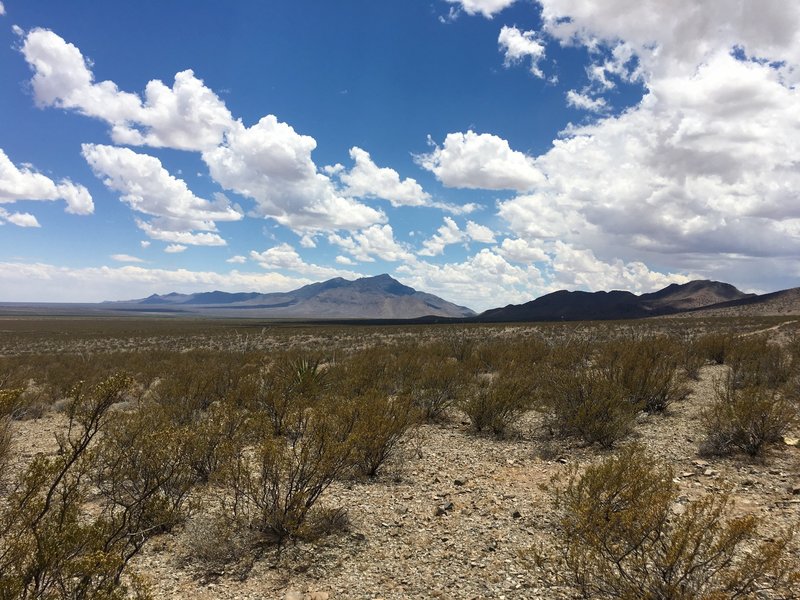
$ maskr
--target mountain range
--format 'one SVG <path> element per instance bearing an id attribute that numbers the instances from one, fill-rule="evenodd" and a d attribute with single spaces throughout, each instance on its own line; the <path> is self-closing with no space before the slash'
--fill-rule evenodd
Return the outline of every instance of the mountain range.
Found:
<path id="1" fill-rule="evenodd" d="M 412 319 L 431 316 L 436 317 L 463 318 L 471 317 L 476 314 L 468 308 L 451 303 L 431 294 L 420 292 L 397 281 L 388 275 L 361 278 L 353 281 L 337 278 L 323 282 L 311 284 L 289 292 L 271 293 L 230 293 L 218 291 L 190 294 L 171 293 L 163 295 L 154 294 L 146 298 L 113 304 L 122 305 L 128 310 L 140 309 L 144 311 L 155 309 L 160 311 L 198 313 L 220 316 L 256 316 L 262 318 L 329 319 Z"/>
<path id="2" fill-rule="evenodd" d="M 172 293 L 128 301 L 104 303 L 105 307 L 127 311 L 201 314 L 217 316 L 330 320 L 348 319 L 495 322 L 558 321 L 626 319 L 682 314 L 800 314 L 800 288 L 760 295 L 744 293 L 728 283 L 705 280 L 692 281 L 685 284 L 672 284 L 659 291 L 638 295 L 625 291 L 557 291 L 522 304 L 492 309 L 476 315 L 472 310 L 402 284 L 387 274 L 350 281 L 338 278 L 305 286 L 293 291 L 267 294 L 251 292 L 231 293 L 218 291 L 189 294 Z"/>

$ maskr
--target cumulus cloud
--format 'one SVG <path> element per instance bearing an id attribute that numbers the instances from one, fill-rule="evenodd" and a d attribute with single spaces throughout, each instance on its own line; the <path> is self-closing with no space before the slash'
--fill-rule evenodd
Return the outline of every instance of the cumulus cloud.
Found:
<path id="1" fill-rule="evenodd" d="M 173 270 L 150 268 L 134 265 L 115 267 L 107 266 L 75 269 L 42 263 L 0 262 L 0 289 L 4 290 L 4 301 L 20 302 L 50 301 L 77 302 L 97 302 L 105 300 L 122 300 L 145 297 L 153 293 L 165 293 L 169 292 L 192 293 L 216 290 L 232 292 L 253 291 L 265 293 L 287 291 L 312 283 L 311 279 L 300 277 L 291 277 L 277 272 L 249 273 L 234 270 L 224 273 L 181 269 Z"/>
<path id="2" fill-rule="evenodd" d="M 527 240 L 518 238 L 505 238 L 500 245 L 494 250 L 509 261 L 520 263 L 528 263 L 548 261 L 550 259 L 540 244 L 534 244 Z"/>
<path id="3" fill-rule="evenodd" d="M 118 262 L 133 263 L 141 263 L 146 262 L 138 257 L 127 254 L 114 254 L 109 257 Z"/>
<path id="4" fill-rule="evenodd" d="M 299 232 L 354 230 L 386 222 L 385 214 L 339 191 L 328 175 L 319 171 L 311 155 L 316 146 L 315 138 L 300 134 L 273 115 L 267 115 L 250 127 L 234 119 L 222 100 L 189 70 L 177 73 L 172 88 L 157 80 L 148 82 L 143 96 L 122 90 L 112 81 L 95 82 L 90 63 L 77 47 L 47 29 L 34 29 L 25 33 L 21 51 L 33 72 L 31 85 L 37 105 L 72 110 L 110 123 L 112 140 L 117 144 L 171 148 L 201 152 L 212 178 L 223 187 L 255 201 L 254 215 L 270 219 Z M 359 156 L 352 173 L 348 173 L 354 188 L 369 197 L 384 197 L 394 204 L 422 202 L 428 197 L 412 179 L 392 181 L 393 170 L 374 166 L 367 156 Z M 150 226 L 162 231 L 175 231 L 152 222 Z"/>
<path id="5" fill-rule="evenodd" d="M 341 236 L 337 234 L 331 234 L 328 238 L 329 242 L 338 246 L 357 260 L 364 262 L 374 262 L 374 257 L 390 262 L 414 260 L 413 254 L 404 246 L 395 240 L 392 226 L 388 225 L 375 225 L 348 236 Z"/>
<path id="6" fill-rule="evenodd" d="M 593 112 L 602 112 L 607 109 L 607 104 L 605 99 L 601 97 L 595 97 L 583 92 L 578 92 L 575 90 L 569 90 L 566 95 L 567 105 L 577 109 Z"/>
<path id="7" fill-rule="evenodd" d="M 372 160 L 369 153 L 359 147 L 352 147 L 350 151 L 350 156 L 356 164 L 348 171 L 340 171 L 338 175 L 345 187 L 345 193 L 356 197 L 377 198 L 387 200 L 394 206 L 423 206 L 429 203 L 430 197 L 414 179 L 408 178 L 401 180 L 399 174 L 394 169 L 383 167 L 378 167 Z"/>
<path id="8" fill-rule="evenodd" d="M 112 81 L 95 82 L 90 63 L 76 46 L 67 42 L 52 31 L 36 28 L 26 33 L 21 51 L 34 73 L 31 83 L 36 103 L 43 107 L 50 106 L 77 111 L 87 116 L 106 121 L 111 127 L 112 139 L 119 144 L 167 147 L 189 150 L 202 150 L 216 146 L 222 141 L 224 133 L 233 125 L 233 119 L 222 101 L 190 70 L 177 73 L 172 88 L 157 79 L 147 84 L 143 98 L 136 94 L 119 90 L 118 86 Z"/>
<path id="9" fill-rule="evenodd" d="M 188 249 L 187 245 L 178 244 L 171 244 L 166 246 L 164 250 L 167 253 L 181 253 Z"/>
<path id="10" fill-rule="evenodd" d="M 465 230 L 462 230 L 454 220 L 449 217 L 445 217 L 443 224 L 432 237 L 423 242 L 423 248 L 417 253 L 422 256 L 436 256 L 443 253 L 445 248 L 449 245 L 471 241 L 482 243 L 495 243 L 495 237 L 494 232 L 489 228 L 472 221 L 468 221 Z"/>
<path id="11" fill-rule="evenodd" d="M 509 6 L 511 6 L 517 0 L 446 0 L 448 3 L 456 5 L 470 15 L 480 14 L 489 19 Z"/>
<path id="12" fill-rule="evenodd" d="M 6 10 L 3 3 L 1 1 L 0 4 L 0 16 L 2 16 L 6 14 Z"/>
<path id="13" fill-rule="evenodd" d="M 236 255 L 231 257 L 226 260 L 227 263 L 236 264 L 242 264 L 246 263 L 247 259 L 245 256 L 240 255 Z"/>
<path id="14" fill-rule="evenodd" d="M 532 157 L 512 149 L 506 140 L 491 134 L 478 134 L 470 130 L 465 133 L 451 133 L 447 135 L 442 146 L 436 145 L 430 153 L 419 155 L 415 158 L 421 167 L 433 173 L 445 186 L 460 188 L 500 190 L 506 189 L 523 191 L 532 189 L 544 183 L 545 179 Z"/>
<path id="15" fill-rule="evenodd" d="M 544 78 L 544 74 L 539 65 L 545 56 L 546 50 L 542 37 L 535 31 L 522 31 L 515 27 L 503 26 L 498 37 L 498 43 L 504 54 L 504 63 L 506 67 L 530 60 L 530 72 L 537 77 Z"/>
<path id="16" fill-rule="evenodd" d="M 66 178 L 57 183 L 48 177 L 36 171 L 29 165 L 16 166 L 0 148 L 0 204 L 8 204 L 23 200 L 57 201 L 62 199 L 66 204 L 66 212 L 78 215 L 87 215 L 94 212 L 94 206 L 92 198 L 89 192 L 84 186 L 75 184 Z M 13 213 L 21 216 L 17 218 L 20 222 L 35 223 L 35 218 L 30 214 Z M 6 218 L 10 223 L 20 224 L 11 219 Z"/>
<path id="17" fill-rule="evenodd" d="M 397 272 L 402 275 L 404 283 L 418 289 L 424 290 L 479 311 L 506 303 L 519 303 L 531 300 L 543 284 L 542 275 L 535 266 L 524 267 L 513 265 L 491 249 L 486 248 L 462 262 L 439 264 L 424 261 L 420 261 L 412 265 L 403 265 L 397 268 Z"/>
<path id="18" fill-rule="evenodd" d="M 345 229 L 354 230 L 387 221 L 383 213 L 337 192 L 329 177 L 318 171 L 310 155 L 317 145 L 313 137 L 299 134 L 289 125 L 281 122 L 273 115 L 268 115 L 249 128 L 239 123 L 227 134 L 225 143 L 202 154 L 214 180 L 227 189 L 255 200 L 257 215 L 270 218 L 296 231 L 312 231 Z"/>
<path id="19" fill-rule="evenodd" d="M 13 212 L 0 208 L 0 224 L 9 223 L 21 227 L 32 227 L 37 228 L 41 226 L 35 216 L 29 213 L 25 213 Z"/>
<path id="20" fill-rule="evenodd" d="M 139 227 L 151 238 L 182 244 L 201 245 L 224 245 L 224 241 L 217 233 L 217 222 L 236 221 L 243 217 L 241 211 L 220 194 L 213 202 L 194 196 L 184 181 L 171 175 L 156 157 L 135 152 L 129 149 L 95 144 L 82 144 L 82 154 L 94 172 L 108 188 L 121 193 L 121 200 L 136 212 L 154 217 L 151 221 L 138 220 Z"/>
<path id="21" fill-rule="evenodd" d="M 250 251 L 250 258 L 259 264 L 262 268 L 270 270 L 287 270 L 318 279 L 328 279 L 337 277 L 354 278 L 361 277 L 357 273 L 305 262 L 291 245 L 287 243 L 283 243 L 262 252 Z"/>

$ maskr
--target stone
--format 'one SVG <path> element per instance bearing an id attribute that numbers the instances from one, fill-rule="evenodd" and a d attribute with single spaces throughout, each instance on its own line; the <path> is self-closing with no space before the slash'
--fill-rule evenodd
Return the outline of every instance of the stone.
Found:
<path id="1" fill-rule="evenodd" d="M 453 482 L 455 486 L 460 487 L 466 485 L 467 480 L 468 479 L 464 477 L 460 477 L 453 480 L 455 481 Z"/>
<path id="2" fill-rule="evenodd" d="M 435 511 L 435 516 L 442 516 L 446 514 L 454 509 L 454 505 L 452 502 L 449 502 L 438 505 Z"/>

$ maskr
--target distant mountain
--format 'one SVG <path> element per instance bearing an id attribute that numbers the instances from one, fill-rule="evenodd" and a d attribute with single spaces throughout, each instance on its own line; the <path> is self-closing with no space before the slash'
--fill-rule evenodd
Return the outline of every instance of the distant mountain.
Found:
<path id="1" fill-rule="evenodd" d="M 151 310 L 161 307 L 169 307 L 172 311 L 231 316 L 256 316 L 264 318 L 331 319 L 413 319 L 429 316 L 459 318 L 472 317 L 475 313 L 468 308 L 451 303 L 431 294 L 420 292 L 399 282 L 387 274 L 350 281 L 342 278 L 336 278 L 324 282 L 311 284 L 289 292 L 260 294 L 247 292 L 233 293 L 218 291 L 189 294 L 172 293 L 116 303 L 126 310 Z"/>
<path id="2" fill-rule="evenodd" d="M 800 316 L 800 288 L 791 288 L 785 290 L 759 295 L 752 295 L 748 297 L 712 305 L 691 311 L 686 315 L 702 317 L 711 316 L 730 317 L 753 316 L 778 316 L 795 315 Z"/>
<path id="3" fill-rule="evenodd" d="M 732 301 L 742 301 L 753 298 L 755 294 L 746 294 L 729 284 L 705 280 L 699 280 L 680 285 L 673 284 L 657 292 L 639 295 L 625 291 L 597 292 L 569 291 L 561 290 L 520 305 L 512 305 L 486 311 L 477 316 L 475 320 L 485 322 L 535 321 L 627 319 L 672 314 Z"/>

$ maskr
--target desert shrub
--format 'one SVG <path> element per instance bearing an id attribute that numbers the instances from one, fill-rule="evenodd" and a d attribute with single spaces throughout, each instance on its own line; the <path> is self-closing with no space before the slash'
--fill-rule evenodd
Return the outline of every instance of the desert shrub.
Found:
<path id="1" fill-rule="evenodd" d="M 352 460 L 356 473 L 364 476 L 375 477 L 383 465 L 395 454 L 401 440 L 408 430 L 419 421 L 419 411 L 408 396 L 388 397 L 380 391 L 372 391 L 363 394 L 351 401 L 356 414 L 356 418 L 352 438 Z"/>
<path id="2" fill-rule="evenodd" d="M 528 383 L 528 379 L 522 373 L 512 370 L 505 370 L 498 373 L 489 380 L 485 378 L 476 378 L 476 382 L 464 395 L 459 403 L 459 407 L 469 418 L 473 429 L 480 431 L 489 430 L 497 435 L 502 434 L 532 403 L 532 391 Z"/>
<path id="3" fill-rule="evenodd" d="M 630 402 L 649 413 L 662 412 L 672 403 L 685 397 L 687 393 L 687 389 L 678 369 L 680 362 L 680 351 L 676 343 L 667 336 L 625 339 L 607 343 L 598 348 L 597 364 L 609 379 L 618 383 L 625 389 Z"/>
<path id="4" fill-rule="evenodd" d="M 427 361 L 420 366 L 416 379 L 410 392 L 415 404 L 421 412 L 424 419 L 428 421 L 435 421 L 441 419 L 445 414 L 457 401 L 464 390 L 467 378 L 467 374 L 462 364 L 452 360 L 446 360 L 441 362 Z"/>
<path id="5" fill-rule="evenodd" d="M 755 337 L 739 338 L 732 343 L 727 356 L 727 362 L 730 366 L 730 382 L 735 388 L 740 389 L 751 387 L 762 387 L 777 388 L 785 384 L 791 378 L 791 356 L 779 346 L 768 342 L 767 337 Z"/>
<path id="6" fill-rule="evenodd" d="M 287 438 L 275 436 L 267 425 L 256 446 L 250 451 L 240 453 L 221 476 L 228 492 L 223 505 L 237 521 L 246 523 L 249 528 L 260 535 L 265 542 L 282 543 L 301 532 L 309 512 L 328 486 L 350 466 L 352 457 L 352 437 L 355 421 L 353 412 L 332 404 L 305 411 L 295 434 Z"/>
<path id="7" fill-rule="evenodd" d="M 185 558 L 187 562 L 198 563 L 205 569 L 211 571 L 220 571 L 232 565 L 238 565 L 241 572 L 247 572 L 252 566 L 254 555 L 252 546 L 254 542 L 252 532 L 241 523 L 223 514 L 198 514 L 187 523 L 183 533 L 184 546 L 187 550 Z"/>
<path id="8" fill-rule="evenodd" d="M 37 456 L 21 475 L 0 507 L 0 598 L 127 598 L 131 591 L 119 584 L 130 556 L 125 550 L 130 536 L 136 533 L 119 526 L 103 512 L 99 514 L 85 510 L 89 491 L 88 480 L 93 468 L 90 458 L 90 447 L 103 426 L 110 406 L 122 397 L 131 380 L 123 376 L 114 376 L 92 388 L 80 387 L 73 392 L 68 411 L 69 423 L 66 434 L 59 437 L 60 452 L 54 457 Z"/>
<path id="9" fill-rule="evenodd" d="M 329 387 L 327 372 L 321 368 L 321 361 L 302 355 L 283 355 L 269 368 L 263 368 L 252 377 L 253 384 L 250 389 L 254 395 L 253 400 L 256 409 L 263 412 L 267 416 L 275 435 L 284 435 L 297 426 L 297 421 L 302 418 L 303 411 L 317 402 Z"/>
<path id="10" fill-rule="evenodd" d="M 206 483 L 247 443 L 251 431 L 251 415 L 245 410 L 238 408 L 231 402 L 215 403 L 192 423 L 180 428 L 187 444 L 189 465 L 197 482 Z"/>
<path id="11" fill-rule="evenodd" d="M 5 480 L 6 470 L 10 459 L 12 439 L 12 427 L 10 417 L 6 416 L 0 416 L 0 492 L 2 492 L 2 487 Z"/>
<path id="12" fill-rule="evenodd" d="M 692 345 L 692 349 L 694 354 L 705 362 L 708 361 L 718 365 L 724 364 L 728 353 L 734 341 L 733 335 L 722 333 L 712 333 L 703 335 L 695 339 Z"/>
<path id="13" fill-rule="evenodd" d="M 694 600 L 698 599 L 753 597 L 768 590 L 787 593 L 800 581 L 797 562 L 787 550 L 792 534 L 773 533 L 770 541 L 758 544 L 758 518 L 751 516 L 725 518 L 731 500 L 728 492 L 710 494 L 688 504 L 681 515 L 673 511 L 677 490 L 671 470 L 647 456 L 644 446 L 630 445 L 618 454 L 586 469 L 583 475 L 574 474 L 559 494 L 561 557 L 573 583 L 588 597 L 597 598 Z"/>
<path id="14" fill-rule="evenodd" d="M 744 388 L 738 388 L 733 374 L 715 382 L 715 400 L 702 414 L 702 421 L 707 435 L 700 448 L 703 454 L 728 454 L 738 451 L 754 456 L 761 454 L 767 445 L 779 441 L 786 432 L 791 429 L 797 418 L 797 410 L 783 392 L 763 385 Z"/>
<path id="15" fill-rule="evenodd" d="M 554 369 L 547 373 L 546 382 L 541 391 L 541 408 L 547 412 L 551 428 L 557 429 L 563 435 L 576 435 L 588 443 L 597 443 L 604 447 L 610 447 L 630 433 L 633 427 L 639 408 L 629 401 L 627 391 L 617 382 L 607 377 L 599 370 L 586 369 L 577 371 Z"/>
<path id="16" fill-rule="evenodd" d="M 192 432 L 174 425 L 165 411 L 159 409 L 156 404 L 131 412 L 116 412 L 106 425 L 102 439 L 91 455 L 94 468 L 93 482 L 105 508 L 104 517 L 109 525 L 116 533 L 112 541 L 125 563 L 138 553 L 147 541 L 158 534 L 170 531 L 190 515 L 194 506 L 189 495 L 198 479 L 192 468 Z"/>

